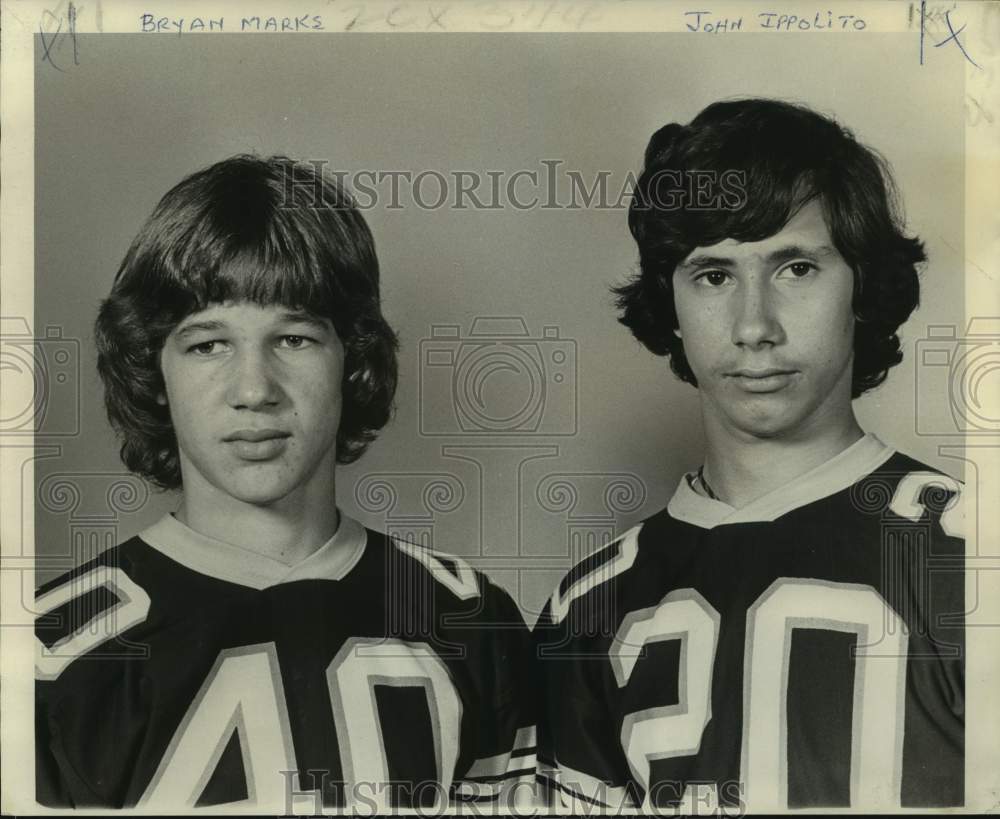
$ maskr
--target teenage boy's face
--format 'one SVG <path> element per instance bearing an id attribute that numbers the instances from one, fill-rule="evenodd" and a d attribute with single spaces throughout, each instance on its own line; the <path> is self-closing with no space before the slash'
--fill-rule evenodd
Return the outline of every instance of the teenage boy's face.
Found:
<path id="1" fill-rule="evenodd" d="M 850 409 L 854 320 L 852 306 L 853 278 L 851 270 L 834 246 L 817 199 L 803 206 L 779 232 L 759 242 L 740 242 L 728 239 L 709 247 L 698 247 L 676 267 L 673 279 L 675 304 L 684 351 L 698 382 L 706 420 L 738 433 L 758 437 L 806 438 L 843 422 Z"/>
<path id="2" fill-rule="evenodd" d="M 330 320 L 277 305 L 262 307 L 249 302 L 215 305 L 186 317 L 168 336 L 161 354 L 161 368 L 167 394 L 161 398 L 169 407 L 179 449 L 184 492 L 201 492 L 264 506 L 315 489 L 332 488 L 336 459 L 336 439 L 340 421 L 344 350 Z"/>

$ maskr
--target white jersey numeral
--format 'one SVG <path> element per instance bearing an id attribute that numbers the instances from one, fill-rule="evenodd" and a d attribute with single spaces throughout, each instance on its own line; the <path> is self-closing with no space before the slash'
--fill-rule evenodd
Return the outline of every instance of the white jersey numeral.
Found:
<path id="1" fill-rule="evenodd" d="M 649 810 L 649 764 L 651 760 L 693 755 L 698 752 L 703 731 L 711 717 L 712 674 L 720 626 L 720 615 L 702 596 L 692 589 L 670 591 L 657 606 L 631 613 L 623 620 L 610 651 L 611 663 L 619 688 L 627 685 L 639 656 L 649 644 L 676 639 L 681 640 L 677 704 L 632 713 L 625 718 L 621 733 L 621 742 L 633 775 L 646 791 L 645 809 Z"/>
<path id="2" fill-rule="evenodd" d="M 285 700 L 281 693 L 280 671 L 274 644 L 268 643 L 222 651 L 174 736 L 139 804 L 149 808 L 194 807 L 208 782 L 233 734 L 237 734 L 242 752 L 248 799 L 238 804 L 283 811 L 286 781 L 282 771 L 297 771 Z"/>
<path id="3" fill-rule="evenodd" d="M 233 807 L 248 806 L 267 812 L 284 813 L 289 799 L 314 804 L 308 792 L 301 790 L 278 660 L 274 642 L 222 651 L 180 725 L 138 806 L 150 808 L 195 807 L 234 733 L 238 736 L 247 786 L 248 800 L 226 804 Z M 382 811 L 392 808 L 384 737 L 373 686 L 417 687 L 425 691 L 434 741 L 433 751 L 438 777 L 435 792 L 446 796 L 451 785 L 458 754 L 462 709 L 461 701 L 444 664 L 427 644 L 355 638 L 347 642 L 330 663 L 326 673 L 342 763 L 343 778 L 350 809 L 361 788 L 366 807 L 376 803 Z"/>
<path id="4" fill-rule="evenodd" d="M 748 610 L 744 666 L 744 709 L 741 780 L 744 784 L 746 803 L 756 810 L 786 807 L 788 782 L 787 737 L 787 702 L 789 662 L 793 630 L 797 628 L 819 629 L 856 634 L 850 777 L 850 806 L 883 807 L 898 806 L 901 780 L 904 694 L 908 633 L 901 619 L 871 586 L 783 578 L 774 582 Z"/>
<path id="5" fill-rule="evenodd" d="M 755 811 L 787 807 L 788 761 L 786 757 L 788 672 L 793 630 L 797 627 L 855 633 L 857 637 L 851 761 L 851 806 L 898 807 L 900 795 L 904 696 L 908 634 L 903 622 L 873 587 L 860 585 L 780 578 L 748 609 L 744 667 L 744 703 L 741 778 L 745 788 L 745 804 Z M 658 606 L 633 613 L 624 619 L 608 655 L 619 688 L 628 685 L 643 646 L 666 640 L 681 640 L 678 688 L 678 704 L 634 712 L 625 718 L 620 739 L 633 775 L 646 791 L 645 809 L 649 807 L 650 761 L 697 754 L 711 711 L 712 675 L 721 622 L 718 612 L 692 588 L 670 592 Z"/>
<path id="6" fill-rule="evenodd" d="M 405 642 L 397 639 L 379 640 L 352 638 L 342 647 L 326 671 L 336 728 L 349 810 L 357 787 L 389 782 L 388 763 L 374 691 L 374 685 L 416 687 L 425 691 L 433 736 L 435 768 L 441 788 L 436 790 L 439 796 L 446 796 L 451 786 L 459 747 L 462 705 L 443 662 L 426 644 Z M 375 787 L 370 795 L 382 812 L 391 809 L 391 795 L 388 790 Z M 444 810 L 447 804 L 435 806 Z"/>

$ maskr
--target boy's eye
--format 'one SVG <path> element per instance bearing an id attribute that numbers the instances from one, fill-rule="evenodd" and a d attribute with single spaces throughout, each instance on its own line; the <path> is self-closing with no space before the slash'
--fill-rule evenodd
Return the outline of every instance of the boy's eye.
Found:
<path id="1" fill-rule="evenodd" d="M 188 352 L 198 355 L 210 355 L 219 351 L 220 342 L 215 340 L 211 340 L 192 345 L 188 348 Z"/>
<path id="2" fill-rule="evenodd" d="M 815 265 L 809 262 L 795 262 L 787 266 L 779 272 L 779 276 L 786 278 L 799 279 L 804 278 L 817 269 Z"/>
<path id="3" fill-rule="evenodd" d="M 721 270 L 708 270 L 698 274 L 695 278 L 695 281 L 704 285 L 714 287 L 718 287 L 724 285 L 729 278 L 729 274 Z"/>
<path id="4" fill-rule="evenodd" d="M 285 335 L 280 338 L 281 345 L 291 349 L 300 349 L 313 343 L 313 340 L 307 337 L 298 335 Z"/>

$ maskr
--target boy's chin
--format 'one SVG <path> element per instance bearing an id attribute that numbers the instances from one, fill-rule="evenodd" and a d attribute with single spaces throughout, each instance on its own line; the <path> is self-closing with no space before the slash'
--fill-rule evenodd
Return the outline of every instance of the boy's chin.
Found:
<path id="1" fill-rule="evenodd" d="M 295 486 L 289 482 L 278 480 L 269 480 L 258 475 L 255 480 L 231 481 L 219 487 L 224 493 L 236 501 L 256 506 L 265 507 L 272 505 L 287 497 L 294 492 Z"/>
<path id="2" fill-rule="evenodd" d="M 730 423 L 743 434 L 754 438 L 765 439 L 777 439 L 794 437 L 796 431 L 802 423 L 802 419 L 788 407 L 762 407 L 758 405 L 751 408 L 741 408 L 730 416 Z"/>

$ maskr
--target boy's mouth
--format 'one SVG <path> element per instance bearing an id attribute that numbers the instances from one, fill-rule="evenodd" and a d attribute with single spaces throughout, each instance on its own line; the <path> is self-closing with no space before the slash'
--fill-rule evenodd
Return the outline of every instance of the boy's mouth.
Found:
<path id="1" fill-rule="evenodd" d="M 248 428 L 234 431 L 222 439 L 226 442 L 248 442 L 253 443 L 290 437 L 289 433 L 280 430 L 267 428 L 259 429 L 254 429 Z"/>

